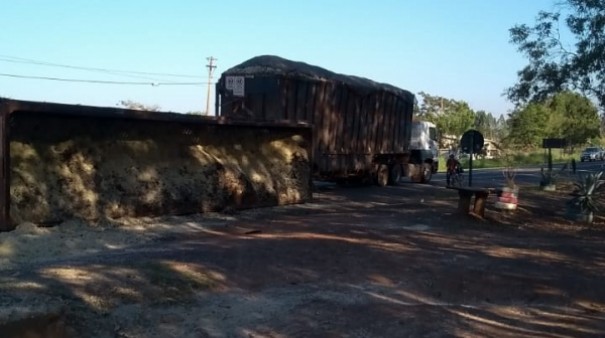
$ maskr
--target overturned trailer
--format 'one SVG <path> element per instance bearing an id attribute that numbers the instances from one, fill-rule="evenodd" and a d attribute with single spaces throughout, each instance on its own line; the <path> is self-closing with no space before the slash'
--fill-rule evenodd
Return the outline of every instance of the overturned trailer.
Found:
<path id="1" fill-rule="evenodd" d="M 435 141 L 428 146 L 433 149 L 413 149 L 410 143 L 412 131 L 414 95 L 408 91 L 386 84 L 379 83 L 360 77 L 337 74 L 322 68 L 273 56 L 260 56 L 251 59 L 224 72 L 216 85 L 216 115 L 238 120 L 305 122 L 313 125 L 313 173 L 316 178 L 337 181 L 354 178 L 371 179 L 379 185 L 396 184 L 402 176 L 407 176 L 418 182 L 427 182 L 437 167 Z M 423 123 L 415 128 L 430 128 L 429 124 Z"/>
<path id="2" fill-rule="evenodd" d="M 302 124 L 250 123 L 172 113 L 0 99 L 0 231 L 9 231 L 22 222 L 50 225 L 73 219 L 92 221 L 130 216 L 155 216 L 271 206 L 307 202 L 311 197 L 310 149 L 312 128 Z"/>

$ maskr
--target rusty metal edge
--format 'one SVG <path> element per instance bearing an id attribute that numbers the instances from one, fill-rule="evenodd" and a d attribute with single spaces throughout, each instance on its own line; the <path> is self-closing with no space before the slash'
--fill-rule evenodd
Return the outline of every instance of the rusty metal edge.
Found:
<path id="1" fill-rule="evenodd" d="M 297 128 L 312 128 L 312 125 L 307 123 L 295 123 L 284 121 L 259 121 L 235 120 L 223 117 L 190 115 L 171 112 L 142 111 L 118 108 L 67 104 L 44 102 L 26 101 L 0 98 L 3 107 L 5 107 L 7 116 L 15 112 L 26 113 L 35 113 L 65 116 L 90 117 L 138 120 L 165 122 L 178 122 L 191 124 L 220 125 L 258 127 Z"/>
<path id="2" fill-rule="evenodd" d="M 15 229 L 10 219 L 10 154 L 8 128 L 8 119 L 11 107 L 11 102 L 4 99 L 0 99 L 0 182 L 0 231 L 9 231 Z"/>

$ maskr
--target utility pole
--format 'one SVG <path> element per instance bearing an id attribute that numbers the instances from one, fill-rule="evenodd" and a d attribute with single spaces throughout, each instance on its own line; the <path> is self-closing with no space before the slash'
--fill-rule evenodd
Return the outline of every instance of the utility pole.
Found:
<path id="1" fill-rule="evenodd" d="M 211 56 L 206 58 L 208 61 L 208 65 L 205 66 L 208 68 L 208 86 L 207 90 L 206 111 L 206 115 L 211 115 L 209 114 L 210 100 L 211 88 L 212 82 L 212 78 L 213 72 L 216 67 L 216 66 L 213 61 L 217 61 L 217 59 Z"/>
<path id="2" fill-rule="evenodd" d="M 444 112 L 444 108 L 443 97 L 441 97 L 440 104 L 441 102 L 440 106 L 441 104 L 441 114 L 445 113 Z"/>

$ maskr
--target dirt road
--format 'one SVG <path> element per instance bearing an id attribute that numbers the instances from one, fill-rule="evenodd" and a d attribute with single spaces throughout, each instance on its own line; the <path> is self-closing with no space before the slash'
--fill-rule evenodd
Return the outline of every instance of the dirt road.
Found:
<path id="1" fill-rule="evenodd" d="M 76 336 L 115 337 L 450 337 L 490 336 L 507 337 L 599 337 L 605 335 L 605 290 L 603 283 L 605 264 L 604 231 L 557 223 L 556 212 L 533 223 L 528 215 L 517 219 L 488 210 L 488 220 L 481 221 L 454 214 L 456 198 L 451 191 L 429 186 L 405 185 L 388 189 L 370 188 L 335 189 L 319 193 L 314 203 L 294 207 L 265 209 L 241 213 L 222 223 L 207 223 L 200 217 L 184 217 L 173 220 L 174 231 L 142 243 L 80 256 L 67 255 L 25 264 L 3 271 L 0 299 L 15 305 L 30 303 L 35 298 L 46 307 L 63 310 L 69 333 Z M 546 196 L 549 205 L 557 206 Z"/>

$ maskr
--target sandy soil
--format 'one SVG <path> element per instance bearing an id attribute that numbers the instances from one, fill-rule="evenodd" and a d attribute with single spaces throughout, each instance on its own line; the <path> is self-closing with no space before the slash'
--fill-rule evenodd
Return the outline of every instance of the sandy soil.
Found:
<path id="1" fill-rule="evenodd" d="M 489 205 L 485 221 L 456 214 L 456 192 L 432 186 L 407 184 L 399 187 L 379 188 L 340 188 L 319 192 L 312 203 L 231 213 L 114 221 L 93 225 L 71 222 L 52 228 L 40 228 L 25 222 L 13 232 L 0 234 L 0 256 L 1 262 L 0 299 L 15 316 L 21 308 L 64 311 L 68 330 L 73 336 L 124 337 L 414 337 L 472 336 L 597 337 L 605 335 L 605 291 L 602 287 L 605 264 L 603 218 L 599 216 L 595 225 L 587 226 L 567 221 L 562 212 L 566 194 L 551 194 L 529 189 L 521 191 L 521 209 L 514 213 L 501 213 Z"/>

